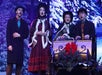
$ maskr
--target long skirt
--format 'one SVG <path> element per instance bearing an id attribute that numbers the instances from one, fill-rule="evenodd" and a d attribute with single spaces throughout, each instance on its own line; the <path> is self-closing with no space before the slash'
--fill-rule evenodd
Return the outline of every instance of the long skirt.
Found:
<path id="1" fill-rule="evenodd" d="M 33 48 L 32 48 L 29 61 L 28 67 L 28 71 L 33 72 L 35 72 L 38 71 L 36 72 L 41 71 L 45 71 L 49 69 L 50 60 L 51 60 L 50 46 L 49 43 L 47 47 L 43 49 L 41 40 L 41 36 L 40 38 L 38 38 L 36 46 Z"/>

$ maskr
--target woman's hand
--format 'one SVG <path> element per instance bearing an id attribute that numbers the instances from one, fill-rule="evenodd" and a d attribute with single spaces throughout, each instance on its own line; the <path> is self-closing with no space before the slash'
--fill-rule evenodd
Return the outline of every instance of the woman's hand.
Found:
<path id="1" fill-rule="evenodd" d="M 59 40 L 64 40 L 65 38 L 65 36 L 63 34 L 62 36 L 58 36 L 57 40 L 56 38 L 57 42 Z"/>
<path id="2" fill-rule="evenodd" d="M 75 39 L 77 39 L 77 40 L 82 38 L 80 37 L 82 36 L 76 36 Z"/>
<path id="3" fill-rule="evenodd" d="M 40 35 L 46 35 L 46 32 L 39 31 L 35 34 Z"/>

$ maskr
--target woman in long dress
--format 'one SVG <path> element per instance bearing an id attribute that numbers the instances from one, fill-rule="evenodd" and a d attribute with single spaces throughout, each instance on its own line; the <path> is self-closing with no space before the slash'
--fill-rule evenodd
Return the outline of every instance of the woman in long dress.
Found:
<path id="1" fill-rule="evenodd" d="M 46 13 L 47 9 L 45 8 L 47 8 L 46 4 L 42 3 L 40 5 L 39 3 L 38 11 L 39 9 L 38 14 L 38 18 L 34 21 L 33 22 L 31 26 L 30 33 L 30 41 L 29 45 L 31 48 L 31 53 L 30 55 L 28 67 L 28 71 L 29 71 L 34 74 L 43 75 L 45 75 L 46 71 L 49 69 L 49 65 L 51 57 L 50 50 L 50 45 L 51 43 L 49 39 L 51 35 L 50 30 L 50 26 L 46 17 Z"/>

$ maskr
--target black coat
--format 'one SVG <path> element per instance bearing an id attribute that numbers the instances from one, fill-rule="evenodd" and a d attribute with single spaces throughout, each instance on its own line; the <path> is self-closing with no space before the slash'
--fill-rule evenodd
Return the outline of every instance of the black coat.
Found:
<path id="1" fill-rule="evenodd" d="M 22 19 L 20 20 L 21 22 L 20 28 L 18 28 L 17 21 L 17 19 L 15 18 L 11 19 L 9 19 L 7 25 L 6 37 L 7 41 L 7 47 L 10 45 L 12 45 L 13 49 L 12 51 L 7 50 L 7 63 L 19 64 L 23 64 L 23 60 L 24 48 L 24 39 L 28 37 L 28 34 L 29 32 L 27 23 Z M 21 36 L 22 37 L 13 38 L 13 34 L 14 32 L 18 32 Z"/>
<path id="2" fill-rule="evenodd" d="M 69 34 L 67 34 L 69 36 L 74 38 L 75 37 L 75 34 L 74 34 L 75 33 L 75 30 L 74 29 L 75 29 L 75 25 L 74 24 L 71 24 L 69 25 Z M 63 30 L 60 29 L 64 26 L 64 23 L 62 23 L 58 29 L 55 37 L 54 40 L 56 40 L 58 36 L 60 36 L 63 35 L 65 32 Z M 60 30 L 61 30 L 61 31 Z M 60 32 L 59 32 L 60 31 Z"/>
<path id="3" fill-rule="evenodd" d="M 88 39 L 92 40 L 92 58 L 96 59 L 96 38 L 95 27 L 93 23 L 91 21 L 85 20 L 84 25 L 84 35 L 88 35 L 87 34 L 91 37 Z M 75 28 L 75 36 L 81 36 L 82 32 L 81 34 L 81 23 L 83 22 L 79 21 L 78 21 Z M 82 37 L 81 38 L 82 40 Z"/>
<path id="4" fill-rule="evenodd" d="M 88 35 L 86 34 L 90 35 L 90 40 L 92 38 L 94 42 L 95 38 L 95 27 L 93 23 L 87 20 L 85 20 L 84 25 L 84 35 Z M 81 21 L 78 21 L 75 28 L 75 36 L 81 36 L 82 33 L 81 32 Z M 82 38 L 83 37 L 81 37 L 81 38 Z"/>

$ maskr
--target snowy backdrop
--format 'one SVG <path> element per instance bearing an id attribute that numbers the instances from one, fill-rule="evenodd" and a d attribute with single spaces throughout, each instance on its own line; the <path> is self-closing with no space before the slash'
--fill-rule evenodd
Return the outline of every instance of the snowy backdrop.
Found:
<path id="1" fill-rule="evenodd" d="M 95 26 L 96 30 L 96 35 L 97 39 L 96 43 L 97 41 L 97 59 L 98 61 L 99 57 L 102 57 L 102 0 L 51 0 L 50 3 L 50 22 L 52 26 L 52 28 L 54 32 L 53 31 L 53 36 L 55 35 L 58 28 L 60 24 L 63 20 L 62 18 L 63 12 L 64 11 L 68 11 L 66 10 L 72 11 L 74 16 L 73 23 L 75 24 L 78 19 L 78 17 L 77 12 L 80 7 L 86 8 L 88 12 L 88 14 L 87 19 L 93 22 Z M 102 63 L 102 59 L 100 62 L 100 64 L 102 64 L 101 61 Z"/>
<path id="2" fill-rule="evenodd" d="M 7 53 L 6 38 L 6 28 L 8 19 L 14 17 L 15 15 L 15 10 L 14 12 L 15 7 L 21 5 L 25 7 L 26 8 L 26 12 L 24 13 L 23 18 L 27 21 L 29 26 L 30 26 L 31 21 L 34 19 L 35 19 L 36 15 L 36 12 L 35 12 L 37 9 L 37 7 L 40 1 L 41 3 L 42 1 L 48 3 L 48 0 L 0 0 L 0 75 L 6 75 L 5 71 L 6 69 Z M 28 40 L 26 40 L 28 39 L 24 40 L 25 48 L 24 47 L 25 52 L 24 54 L 25 56 L 24 61 L 24 65 L 22 71 L 23 69 L 22 74 L 23 75 L 28 75 L 27 67 L 28 65 L 28 59 L 30 54 L 30 50 L 31 49 L 27 48 Z M 15 68 L 15 65 L 14 66 Z"/>
<path id="3" fill-rule="evenodd" d="M 102 57 L 102 49 L 101 51 L 102 47 L 101 48 L 102 44 L 102 0 L 0 0 L 0 75 L 5 75 L 6 65 L 7 52 L 6 41 L 6 27 L 8 19 L 14 16 L 15 15 L 14 12 L 14 8 L 18 5 L 23 5 L 26 9 L 26 11 L 24 15 L 23 14 L 23 18 L 27 21 L 29 26 L 30 26 L 31 21 L 36 17 L 36 13 L 35 11 L 37 10 L 37 6 L 39 3 L 40 2 L 44 2 L 51 5 L 49 7 L 50 10 L 49 15 L 50 19 L 49 20 L 53 30 L 53 35 L 57 34 L 56 33 L 57 28 L 59 27 L 59 23 L 63 22 L 62 21 L 62 15 L 63 11 L 65 11 L 69 10 L 73 12 L 74 16 L 73 23 L 77 23 L 76 22 L 78 19 L 78 17 L 76 13 L 79 8 L 81 7 L 85 7 L 87 9 L 88 13 L 88 17 L 87 17 L 89 20 L 94 22 L 96 28 L 97 44 L 97 58 Z M 29 75 L 29 74 L 27 70 L 29 54 L 30 54 L 30 50 L 31 49 L 27 48 L 28 40 L 27 38 L 24 42 L 25 44 L 25 49 L 24 47 L 25 53 L 24 64 L 23 68 L 22 75 Z"/>

